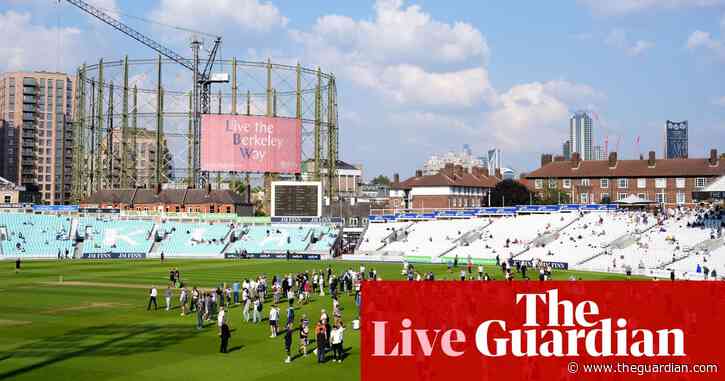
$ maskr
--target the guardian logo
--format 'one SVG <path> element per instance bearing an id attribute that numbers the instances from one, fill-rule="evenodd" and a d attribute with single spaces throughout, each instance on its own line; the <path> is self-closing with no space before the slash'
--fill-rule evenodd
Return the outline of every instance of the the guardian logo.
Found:
<path id="1" fill-rule="evenodd" d="M 516 294 L 515 304 L 523 306 L 524 320 L 521 329 L 508 329 L 506 320 L 488 320 L 481 323 L 473 333 L 476 348 L 481 355 L 488 357 L 514 356 L 519 357 L 576 357 L 582 355 L 597 357 L 651 357 L 686 356 L 684 349 L 684 333 L 682 329 L 662 329 L 652 330 L 643 328 L 629 329 L 627 318 L 600 317 L 599 307 L 596 302 L 588 300 L 576 304 L 568 300 L 559 300 L 557 288 L 543 293 L 530 293 Z M 388 321 L 372 321 L 374 332 L 373 357 L 410 357 L 416 355 L 431 356 L 435 350 L 449 357 L 458 357 L 464 355 L 468 337 L 465 331 L 460 329 L 412 329 L 412 319 L 406 318 L 400 321 L 399 337 L 386 346 Z M 546 316 L 539 316 L 536 308 L 545 305 Z"/>

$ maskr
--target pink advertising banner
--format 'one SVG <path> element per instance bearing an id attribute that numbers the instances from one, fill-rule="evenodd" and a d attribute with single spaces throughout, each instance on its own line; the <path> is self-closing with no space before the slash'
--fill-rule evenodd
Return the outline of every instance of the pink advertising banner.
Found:
<path id="1" fill-rule="evenodd" d="M 292 118 L 228 115 L 202 115 L 201 126 L 201 170 L 206 171 L 265 172 L 286 173 L 299 173 L 301 156 L 301 129 L 300 120 Z"/>

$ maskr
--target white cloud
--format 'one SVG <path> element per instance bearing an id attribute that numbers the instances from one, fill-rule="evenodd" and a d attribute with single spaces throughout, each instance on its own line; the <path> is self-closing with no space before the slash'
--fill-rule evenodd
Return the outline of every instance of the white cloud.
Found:
<path id="1" fill-rule="evenodd" d="M 446 23 L 435 20 L 416 5 L 407 6 L 400 0 L 379 0 L 374 7 L 375 16 L 372 21 L 352 19 L 348 16 L 328 15 L 320 17 L 309 32 L 294 30 L 290 32 L 292 39 L 302 44 L 311 59 L 358 85 L 379 92 L 388 100 L 403 105 L 454 107 L 459 108 L 495 102 L 495 93 L 488 79 L 488 73 L 483 65 L 489 54 L 488 44 L 481 32 L 469 24 L 461 22 Z"/>
<path id="2" fill-rule="evenodd" d="M 81 32 L 78 28 L 56 28 L 33 24 L 30 13 L 20 13 L 12 11 L 0 13 L 0 35 L 5 36 L 4 40 L 0 47 L 0 69 L 9 70 L 32 70 L 41 69 L 48 70 L 60 64 L 59 69 L 63 69 L 63 54 L 59 55 L 57 47 L 60 47 L 63 52 L 74 52 L 74 56 L 78 56 L 83 44 L 79 44 Z"/>
<path id="3" fill-rule="evenodd" d="M 375 17 L 373 21 L 362 20 L 358 21 L 346 16 L 334 15 L 323 16 L 318 19 L 310 34 L 323 40 L 332 47 L 349 51 L 353 55 L 364 56 L 366 60 L 378 63 L 396 63 L 417 60 L 429 62 L 461 62 L 473 57 L 487 58 L 489 51 L 488 45 L 481 32 L 468 23 L 458 22 L 451 24 L 443 23 L 435 20 L 416 5 L 404 7 L 402 0 L 381 0 L 374 5 Z"/>
<path id="4" fill-rule="evenodd" d="M 534 82 L 515 86 L 499 96 L 500 103 L 497 108 L 484 114 L 482 135 L 488 135 L 493 137 L 497 146 L 509 152 L 526 152 L 527 147 L 533 147 L 537 150 L 557 149 L 563 140 L 567 118 L 571 109 L 578 108 L 586 104 L 603 100 L 604 95 L 588 86 L 559 80 L 546 82 Z M 536 145 L 524 144 L 532 139 L 536 140 Z"/>
<path id="5" fill-rule="evenodd" d="M 223 28 L 228 26 L 236 30 L 248 30 L 262 32 L 278 27 L 286 26 L 288 19 L 282 15 L 279 9 L 270 2 L 261 2 L 257 0 L 161 0 L 159 7 L 152 12 L 152 18 L 161 22 L 172 25 L 186 26 L 204 31 L 213 31 L 220 33 Z"/>
<path id="6" fill-rule="evenodd" d="M 490 85 L 487 71 L 482 68 L 475 68 L 458 71 L 443 72 L 439 73 L 426 71 L 418 66 L 407 64 L 382 67 L 380 71 L 363 73 L 358 82 L 380 91 L 388 98 L 400 104 L 410 104 L 428 106 L 452 106 L 465 108 L 479 105 L 482 101 L 491 104 L 495 102 L 496 96 L 495 92 Z"/>
<path id="7" fill-rule="evenodd" d="M 702 48 L 708 50 L 716 56 L 717 58 L 725 60 L 725 44 L 721 41 L 714 38 L 707 32 L 696 30 L 689 37 L 686 43 L 686 48 L 693 50 Z"/>
<path id="8" fill-rule="evenodd" d="M 620 29 L 613 29 L 605 39 L 605 43 L 610 46 L 624 51 L 628 56 L 638 56 L 646 50 L 654 47 L 654 43 L 649 41 L 644 40 L 630 41 L 625 31 Z"/>
<path id="9" fill-rule="evenodd" d="M 720 106 L 721 106 L 725 107 L 725 96 L 722 96 L 713 100 L 713 104 Z"/>
<path id="10" fill-rule="evenodd" d="M 725 4 L 725 0 L 603 0 L 579 0 L 579 2 L 589 7 L 596 13 L 607 15 L 615 15 L 631 13 L 653 9 L 670 9 L 693 8 L 699 8 L 712 7 Z"/>

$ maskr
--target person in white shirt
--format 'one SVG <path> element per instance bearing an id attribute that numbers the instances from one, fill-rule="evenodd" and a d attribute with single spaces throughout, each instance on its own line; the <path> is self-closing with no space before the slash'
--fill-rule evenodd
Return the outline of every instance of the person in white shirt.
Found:
<path id="1" fill-rule="evenodd" d="M 330 339 L 332 350 L 333 358 L 332 362 L 342 363 L 343 351 L 342 345 L 343 341 L 343 336 L 344 328 L 341 323 L 337 323 L 331 331 L 330 335 Z"/>
<path id="2" fill-rule="evenodd" d="M 165 310 L 168 311 L 170 310 L 171 306 L 172 291 L 169 285 L 166 289 L 165 292 Z"/>
<path id="3" fill-rule="evenodd" d="M 226 315 L 224 306 L 221 306 L 217 317 L 217 323 L 219 330 L 219 334 L 221 337 L 221 333 L 222 325 L 226 323 Z"/>
<path id="4" fill-rule="evenodd" d="M 273 305 L 270 309 L 269 315 L 269 319 L 270 329 L 271 333 L 270 338 L 273 338 L 277 336 L 278 332 L 278 323 L 280 310 L 279 309 L 276 305 Z"/>
<path id="5" fill-rule="evenodd" d="M 149 296 L 150 296 L 147 308 L 147 312 L 150 308 L 152 304 L 154 305 L 154 309 L 157 310 L 157 299 L 158 293 L 157 289 L 153 286 L 151 287 Z"/>
<path id="6" fill-rule="evenodd" d="M 260 299 L 255 297 L 253 306 L 254 306 L 253 314 L 252 319 L 253 323 L 257 323 L 261 322 L 262 303 L 261 303 Z"/>
<path id="7" fill-rule="evenodd" d="M 244 288 L 242 293 L 243 307 L 243 318 L 245 322 L 249 322 L 250 320 L 250 312 L 251 304 L 251 299 L 249 294 L 248 289 Z"/>

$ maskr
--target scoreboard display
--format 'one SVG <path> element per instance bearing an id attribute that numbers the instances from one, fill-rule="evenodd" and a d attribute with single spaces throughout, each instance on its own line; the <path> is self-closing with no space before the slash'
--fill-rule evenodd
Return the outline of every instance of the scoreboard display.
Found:
<path id="1" fill-rule="evenodd" d="M 288 181 L 272 182 L 271 213 L 272 217 L 320 217 L 322 205 L 321 182 Z"/>

